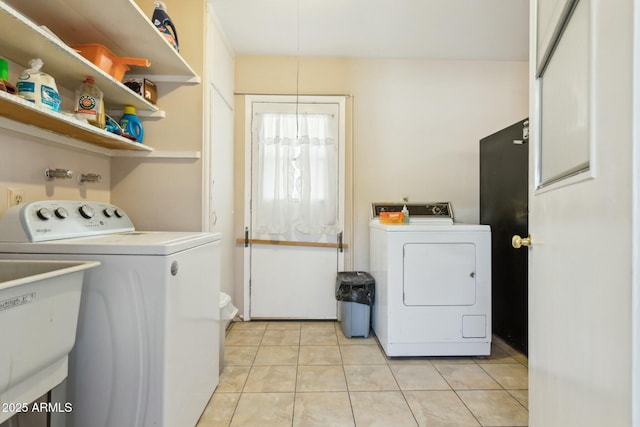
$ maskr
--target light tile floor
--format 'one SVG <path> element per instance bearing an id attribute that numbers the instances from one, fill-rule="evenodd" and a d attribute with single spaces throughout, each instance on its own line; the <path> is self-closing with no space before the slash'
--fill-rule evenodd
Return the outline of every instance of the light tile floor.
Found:
<path id="1" fill-rule="evenodd" d="M 240 426 L 245 427 L 328 427 L 355 426 L 359 427 L 446 426 L 456 427 L 473 426 L 526 426 L 528 422 L 528 366 L 526 358 L 494 336 L 491 357 L 435 357 L 387 358 L 373 335 L 368 338 L 345 338 L 338 322 L 292 321 L 234 322 L 225 339 L 225 366 L 218 386 L 196 427 Z"/>

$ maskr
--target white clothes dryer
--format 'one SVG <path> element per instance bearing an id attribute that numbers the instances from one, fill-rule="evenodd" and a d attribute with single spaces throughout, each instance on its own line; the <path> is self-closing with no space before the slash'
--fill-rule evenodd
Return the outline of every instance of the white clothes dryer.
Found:
<path id="1" fill-rule="evenodd" d="M 489 355 L 491 344 L 491 243 L 489 226 L 454 223 L 450 203 L 408 204 L 410 224 L 382 224 L 379 219 L 379 212 L 389 211 L 400 212 L 403 204 L 375 203 L 373 207 L 373 218 L 370 224 L 370 271 L 375 279 L 376 297 L 372 312 L 372 327 L 387 356 L 454 356 Z"/>
<path id="2" fill-rule="evenodd" d="M 70 412 L 52 418 L 52 425 L 65 425 L 69 427 L 160 427 L 195 426 L 218 383 L 220 316 L 219 304 L 220 270 L 219 234 L 194 232 L 137 232 L 127 215 L 118 207 L 106 203 L 49 200 L 12 207 L 0 219 L 0 259 L 51 259 L 98 260 L 102 265 L 85 276 L 80 306 L 76 344 L 70 355 L 68 379 L 52 393 L 55 401 L 72 404 Z"/>

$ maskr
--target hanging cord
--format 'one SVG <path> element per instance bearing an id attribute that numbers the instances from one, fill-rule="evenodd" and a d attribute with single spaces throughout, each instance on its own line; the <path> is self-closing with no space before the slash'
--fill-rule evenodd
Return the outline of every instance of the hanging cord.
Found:
<path id="1" fill-rule="evenodd" d="M 295 114 L 296 124 L 296 139 L 300 139 L 299 128 L 299 116 L 298 118 L 299 110 L 298 112 L 299 104 L 299 87 L 300 65 L 300 0 L 297 0 L 296 3 L 296 110 Z"/>

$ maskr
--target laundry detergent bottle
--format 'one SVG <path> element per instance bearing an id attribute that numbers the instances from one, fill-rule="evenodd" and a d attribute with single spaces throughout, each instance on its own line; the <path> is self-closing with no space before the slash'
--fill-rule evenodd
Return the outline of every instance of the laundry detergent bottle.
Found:
<path id="1" fill-rule="evenodd" d="M 152 16 L 152 22 L 160 32 L 177 51 L 179 51 L 178 35 L 174 25 L 167 13 L 167 9 L 163 1 L 156 1 L 154 12 Z"/>
<path id="2" fill-rule="evenodd" d="M 131 106 L 124 106 L 124 113 L 120 119 L 119 124 L 125 132 L 132 136 L 136 138 L 137 142 L 142 143 L 144 135 L 144 130 L 140 121 L 136 113 L 135 107 Z"/>

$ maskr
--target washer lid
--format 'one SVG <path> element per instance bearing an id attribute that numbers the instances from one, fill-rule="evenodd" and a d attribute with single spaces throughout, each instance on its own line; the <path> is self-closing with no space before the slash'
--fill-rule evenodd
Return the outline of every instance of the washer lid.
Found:
<path id="1" fill-rule="evenodd" d="M 169 255 L 207 244 L 215 242 L 220 240 L 220 233 L 196 232 L 128 232 L 112 234 L 55 240 L 40 242 L 16 242 L 6 243 L 0 242 L 0 253 L 51 254 L 76 254 L 99 255 Z"/>

